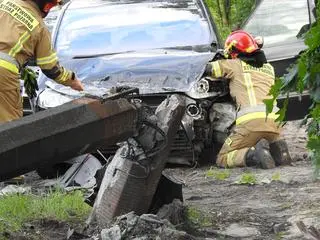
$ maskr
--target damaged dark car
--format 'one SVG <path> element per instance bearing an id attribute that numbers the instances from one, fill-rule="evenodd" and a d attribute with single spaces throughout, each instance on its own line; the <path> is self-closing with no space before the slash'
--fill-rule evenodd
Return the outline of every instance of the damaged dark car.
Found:
<path id="1" fill-rule="evenodd" d="M 182 121 L 181 127 L 172 146 L 169 162 L 191 165 L 195 164 L 203 153 L 211 154 L 221 146 L 235 117 L 235 109 L 230 101 L 227 82 L 223 81 L 211 81 L 203 77 L 204 68 L 207 62 L 213 59 L 215 53 L 221 46 L 217 32 L 207 9 L 202 1 L 176 1 L 101 1 L 85 2 L 79 1 L 71 2 L 62 9 L 53 33 L 54 46 L 63 65 L 73 70 L 85 86 L 85 92 L 80 93 L 66 87 L 57 84 L 40 74 L 39 86 L 42 89 L 36 101 L 37 108 L 44 109 L 55 107 L 85 95 L 100 97 L 106 94 L 116 87 L 131 87 L 139 89 L 139 99 L 150 107 L 155 108 L 166 98 L 175 93 L 183 95 L 187 104 L 187 109 Z M 110 154 L 114 153 L 114 148 L 103 150 L 104 154 Z"/>

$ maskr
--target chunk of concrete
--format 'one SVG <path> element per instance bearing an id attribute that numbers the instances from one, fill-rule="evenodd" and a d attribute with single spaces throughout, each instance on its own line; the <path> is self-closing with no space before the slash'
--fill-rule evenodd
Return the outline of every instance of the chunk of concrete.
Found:
<path id="1" fill-rule="evenodd" d="M 147 146 L 139 146 L 143 141 L 138 142 L 133 139 L 129 139 L 123 146 L 118 149 L 112 161 L 107 168 L 98 193 L 91 217 L 89 221 L 96 219 L 100 227 L 105 227 L 117 216 L 133 211 L 139 215 L 149 211 L 153 197 L 156 191 L 161 175 L 166 163 L 171 143 L 180 125 L 182 117 L 185 111 L 185 103 L 184 98 L 178 95 L 172 95 L 170 98 L 165 100 L 157 109 L 155 114 L 157 119 L 156 126 L 151 126 L 155 124 L 150 122 L 145 126 L 159 133 L 155 137 L 155 143 Z M 144 136 L 145 131 L 140 131 L 141 135 L 134 138 L 137 139 Z M 148 146 L 154 146 L 152 149 L 148 149 Z M 154 133 L 154 131 L 149 132 Z"/>
<path id="2" fill-rule="evenodd" d="M 101 239 L 104 240 L 121 240 L 122 238 L 121 234 L 121 230 L 119 226 L 117 225 L 114 226 L 108 229 L 103 229 L 101 232 Z"/>

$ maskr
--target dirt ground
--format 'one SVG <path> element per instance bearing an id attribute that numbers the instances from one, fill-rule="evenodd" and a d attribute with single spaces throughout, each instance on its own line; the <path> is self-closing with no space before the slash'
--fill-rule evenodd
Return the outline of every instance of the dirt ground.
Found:
<path id="1" fill-rule="evenodd" d="M 320 182 L 313 181 L 312 166 L 306 150 L 306 137 L 305 128 L 299 126 L 299 122 L 290 122 L 285 126 L 283 134 L 290 146 L 290 152 L 294 160 L 293 165 L 280 167 L 269 170 L 265 170 L 250 168 L 241 168 L 228 170 L 231 176 L 223 180 L 217 180 L 213 177 L 207 177 L 206 174 L 211 166 L 204 166 L 197 168 L 182 168 L 168 169 L 183 181 L 184 204 L 202 214 L 197 227 L 200 239 L 230 239 L 261 240 L 280 239 L 301 240 L 305 239 L 316 240 L 309 234 L 303 233 L 298 227 L 299 221 L 305 224 L 308 232 L 308 227 L 313 226 L 320 230 Z M 87 236 L 69 232 L 74 228 L 65 223 L 41 221 L 37 223 L 27 223 L 22 234 L 7 234 L 8 239 L 98 239 L 91 236 Z M 250 171 L 256 177 L 257 181 L 255 185 L 240 185 L 235 183 L 243 173 Z M 222 169 L 215 169 L 215 171 L 227 171 Z"/>
<path id="2" fill-rule="evenodd" d="M 224 180 L 217 180 L 212 177 L 206 177 L 209 166 L 193 169 L 174 169 L 175 174 L 181 178 L 185 185 L 183 191 L 185 204 L 192 208 L 200 210 L 205 216 L 206 227 L 202 227 L 201 230 L 207 237 L 215 239 L 300 239 L 316 239 L 307 234 L 303 234 L 301 230 L 297 227 L 297 222 L 301 221 L 308 227 L 313 226 L 320 229 L 320 182 L 315 182 L 313 178 L 312 167 L 306 151 L 306 137 L 305 128 L 299 126 L 299 122 L 288 122 L 284 129 L 283 135 L 288 142 L 294 162 L 292 166 L 285 166 L 267 170 L 248 168 L 234 169 L 230 170 L 230 177 Z M 243 173 L 249 171 L 257 178 L 257 184 L 253 185 L 240 185 L 235 183 Z"/>

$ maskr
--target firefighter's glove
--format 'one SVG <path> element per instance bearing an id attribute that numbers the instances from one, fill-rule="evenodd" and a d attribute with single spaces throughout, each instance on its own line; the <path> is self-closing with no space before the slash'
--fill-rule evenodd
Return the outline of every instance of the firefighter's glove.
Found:
<path id="1" fill-rule="evenodd" d="M 212 60 L 213 61 L 224 59 L 228 59 L 227 58 L 225 54 L 223 49 L 218 49 L 215 54 Z"/>
<path id="2" fill-rule="evenodd" d="M 30 99 L 35 98 L 37 95 L 36 91 L 38 91 L 39 90 L 37 82 L 37 74 L 31 69 L 26 67 L 22 70 L 21 75 L 22 80 L 24 80 L 24 85 L 25 91 Z"/>

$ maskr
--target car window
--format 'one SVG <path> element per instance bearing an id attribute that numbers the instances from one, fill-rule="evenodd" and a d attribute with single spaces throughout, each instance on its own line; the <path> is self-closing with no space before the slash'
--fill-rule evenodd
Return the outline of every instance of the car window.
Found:
<path id="1" fill-rule="evenodd" d="M 251 17 L 244 28 L 251 33 L 255 35 L 259 35 L 264 37 L 265 47 L 277 45 L 283 45 L 298 41 L 302 41 L 297 39 L 297 35 L 303 26 L 309 23 L 308 6 L 307 0 L 263 0 Z"/>
<path id="2" fill-rule="evenodd" d="M 170 47 L 189 46 L 210 44 L 213 40 L 208 23 L 194 1 L 182 1 L 176 3 L 172 2 L 163 3 L 159 2 L 139 2 L 122 4 L 108 3 L 97 6 L 72 8 L 67 9 L 63 18 L 57 35 L 56 48 L 60 56 L 77 56 L 103 54 L 150 49 Z"/>

